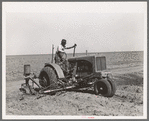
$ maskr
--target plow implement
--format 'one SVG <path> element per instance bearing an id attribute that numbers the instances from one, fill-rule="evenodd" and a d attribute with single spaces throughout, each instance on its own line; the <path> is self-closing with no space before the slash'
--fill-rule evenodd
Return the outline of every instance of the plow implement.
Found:
<path id="1" fill-rule="evenodd" d="M 58 80 L 57 84 L 55 84 L 60 86 L 55 89 L 53 89 L 51 88 L 55 85 L 53 84 L 52 84 L 46 87 L 41 87 L 36 81 L 40 79 L 35 75 L 36 74 L 30 72 L 30 65 L 24 65 L 24 77 L 25 83 L 23 83 L 21 84 L 21 88 L 18 89 L 23 93 L 28 93 L 32 95 L 39 94 L 53 93 L 54 92 L 62 91 L 74 88 L 77 86 L 75 85 L 69 86 L 67 83 L 67 85 L 63 82 L 60 80 Z"/>

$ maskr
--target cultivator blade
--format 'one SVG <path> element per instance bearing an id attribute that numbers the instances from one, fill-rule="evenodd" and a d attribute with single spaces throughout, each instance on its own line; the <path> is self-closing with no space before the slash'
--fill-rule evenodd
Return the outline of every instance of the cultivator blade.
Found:
<path id="1" fill-rule="evenodd" d="M 33 95 L 37 92 L 36 91 L 31 85 L 25 83 L 21 84 L 21 88 L 18 89 L 24 94 L 29 94 Z"/>
<path id="2" fill-rule="evenodd" d="M 23 88 L 19 88 L 19 89 L 24 95 L 26 92 L 27 91 Z"/>
<path id="3" fill-rule="evenodd" d="M 18 89 L 24 94 L 26 93 L 27 94 L 36 95 L 34 94 L 39 93 L 37 92 L 41 89 L 39 85 L 36 81 L 35 79 L 37 79 L 36 75 L 34 73 L 30 73 L 30 74 L 24 76 L 25 83 L 23 83 L 21 84 L 21 88 Z"/>

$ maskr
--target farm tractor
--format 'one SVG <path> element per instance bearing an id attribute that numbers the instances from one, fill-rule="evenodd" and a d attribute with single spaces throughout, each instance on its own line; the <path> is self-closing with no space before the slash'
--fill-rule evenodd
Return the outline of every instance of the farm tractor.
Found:
<path id="1" fill-rule="evenodd" d="M 61 63 L 57 63 L 51 62 L 53 63 L 45 63 L 44 67 L 43 68 L 40 72 L 38 77 L 33 73 L 31 73 L 30 65 L 24 65 L 24 77 L 25 81 L 26 82 L 21 85 L 20 91 L 26 93 L 26 91 L 25 87 L 28 87 L 30 95 L 31 94 L 44 94 L 49 93 L 47 94 L 53 93 L 55 94 L 56 92 L 70 90 L 74 89 L 78 90 L 78 89 L 91 87 L 96 95 L 101 95 L 107 97 L 111 97 L 115 94 L 116 90 L 116 86 L 114 81 L 112 78 L 112 74 L 108 72 L 106 72 L 106 57 L 104 56 L 99 57 L 95 55 L 88 55 L 77 57 L 75 57 L 75 47 L 74 50 L 73 57 L 67 59 L 69 72 L 65 72 L 64 67 L 65 64 L 63 62 Z M 53 60 L 53 47 L 52 49 L 52 62 Z M 65 57 L 67 57 L 66 55 L 65 53 Z M 39 80 L 38 81 L 38 82 L 35 81 Z"/>

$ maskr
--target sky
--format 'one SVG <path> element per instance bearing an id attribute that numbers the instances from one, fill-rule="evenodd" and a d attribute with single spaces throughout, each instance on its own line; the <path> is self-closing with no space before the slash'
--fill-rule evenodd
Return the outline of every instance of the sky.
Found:
<path id="1" fill-rule="evenodd" d="M 6 2 L 8 3 L 3 2 L 3 36 L 4 34 L 3 42 L 5 45 L 6 55 L 15 55 L 38 54 L 51 54 L 52 48 L 52 43 L 54 46 L 55 52 L 57 47 L 60 44 L 62 39 L 67 39 L 67 47 L 77 44 L 76 51 L 78 53 L 86 52 L 87 49 L 89 52 L 104 52 L 127 51 L 144 51 L 144 44 L 147 40 L 146 34 L 147 28 L 146 29 L 147 23 L 146 17 L 147 13 L 147 2 L 119 2 L 80 2 L 46 2 L 48 3 L 40 2 Z M 72 53 L 73 49 L 65 51 L 68 53 Z"/>

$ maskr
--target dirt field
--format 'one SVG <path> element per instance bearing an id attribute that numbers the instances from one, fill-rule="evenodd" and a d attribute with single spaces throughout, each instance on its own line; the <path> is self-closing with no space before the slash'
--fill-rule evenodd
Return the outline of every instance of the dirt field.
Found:
<path id="1" fill-rule="evenodd" d="M 19 90 L 20 85 L 25 81 L 21 79 L 16 81 L 12 79 L 14 81 L 7 80 L 6 83 L 6 115 L 46 115 L 50 116 L 55 115 L 59 115 L 84 116 L 88 116 L 86 115 L 95 116 L 143 116 L 143 64 L 138 62 L 133 62 L 129 63 L 117 64 L 112 64 L 108 66 L 108 70 L 113 73 L 113 79 L 115 80 L 117 87 L 116 95 L 110 98 L 107 98 L 100 95 L 95 95 L 92 89 L 92 88 L 76 90 L 59 92 L 54 95 L 44 95 L 40 98 L 39 99 L 37 95 L 25 95 L 20 99 L 20 98 L 22 94 Z"/>

